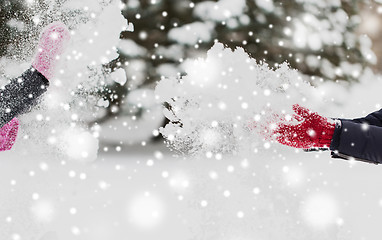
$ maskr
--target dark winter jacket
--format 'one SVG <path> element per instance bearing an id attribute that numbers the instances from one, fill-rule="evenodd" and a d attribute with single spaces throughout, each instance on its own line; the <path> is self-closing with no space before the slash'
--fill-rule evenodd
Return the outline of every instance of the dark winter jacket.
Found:
<path id="1" fill-rule="evenodd" d="M 24 113 L 34 106 L 36 104 L 38 97 L 44 93 L 49 85 L 49 81 L 39 72 L 33 68 L 30 68 L 21 75 L 20 77 L 13 79 L 6 85 L 0 89 L 0 128 L 2 127 L 11 120 L 22 113 Z"/>
<path id="2" fill-rule="evenodd" d="M 336 126 L 331 143 L 330 148 L 332 152 L 332 157 L 337 158 L 341 158 L 350 160 L 352 159 L 377 164 L 382 163 L 382 109 L 372 113 L 363 118 L 351 119 L 336 119 Z"/>

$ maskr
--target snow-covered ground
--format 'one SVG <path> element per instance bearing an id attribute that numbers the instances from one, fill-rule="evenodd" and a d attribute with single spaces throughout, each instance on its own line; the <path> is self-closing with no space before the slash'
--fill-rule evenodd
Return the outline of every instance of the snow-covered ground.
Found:
<path id="1" fill-rule="evenodd" d="M 378 239 L 382 217 L 382 196 L 379 166 L 330 159 L 329 153 L 302 153 L 286 148 L 279 153 L 272 150 L 244 158 L 203 159 L 175 157 L 162 145 L 124 147 L 119 153 L 110 148 L 109 153 L 101 154 L 95 163 L 80 164 L 70 161 L 62 161 L 46 156 L 6 153 L 2 154 L 0 176 L 0 239 L 20 240 L 25 239 L 37 240 L 80 239 L 94 240 L 115 239 L 269 239 Z"/>
<path id="2" fill-rule="evenodd" d="M 160 80 L 156 90 L 133 87 L 127 98 L 127 112 L 143 107 L 141 122 L 128 114 L 87 130 L 85 123 L 103 116 L 110 101 L 91 95 L 114 81 L 123 86 L 127 81 L 125 71 L 139 82 L 145 70 L 138 61 L 119 63 L 124 67 L 112 73 L 102 72 L 101 65 L 110 62 L 118 56 L 118 50 L 129 56 L 142 56 L 146 52 L 131 40 L 119 41 L 121 31 L 133 31 L 133 26 L 123 18 L 119 1 L 65 1 L 63 10 L 71 14 L 72 43 L 62 60 L 57 76 L 39 107 L 20 117 L 21 130 L 13 151 L 0 153 L 0 240 L 98 240 L 121 239 L 213 240 L 344 239 L 379 239 L 379 226 L 382 221 L 382 183 L 380 179 L 380 166 L 365 163 L 331 159 L 329 153 L 306 153 L 265 141 L 247 126 L 255 121 L 264 126 L 268 119 L 264 109 L 286 114 L 291 112 L 291 105 L 298 102 L 325 116 L 350 118 L 363 116 L 381 108 L 380 100 L 381 78 L 367 69 L 361 73 L 358 65 L 343 63 L 341 68 L 322 68 L 328 74 L 351 74 L 359 78 L 359 82 L 349 86 L 327 81 L 313 87 L 305 83 L 303 78 L 285 63 L 273 69 L 252 59 L 240 47 L 233 52 L 217 42 L 204 59 L 182 59 L 182 65 L 187 75 L 180 79 L 172 67 L 162 66 L 162 71 L 172 76 Z M 193 45 L 198 38 L 208 40 L 211 21 L 220 21 L 228 16 L 224 10 L 231 9 L 230 16 L 237 16 L 245 9 L 243 0 L 230 9 L 233 1 L 220 0 L 218 8 L 212 11 L 208 2 L 195 7 L 196 14 L 210 23 L 197 23 L 171 31 L 170 38 Z M 28 53 L 22 62 L 4 58 L 0 63 L 6 78 L 17 76 L 30 65 Z M 187 150 L 195 155 L 176 157 L 163 145 L 145 145 L 148 139 L 160 132 L 177 150 Z M 297 32 L 296 43 L 306 43 L 306 36 L 317 37 L 302 30 Z M 270 12 L 274 7 L 272 1 L 255 1 Z M 371 42 L 364 39 L 363 53 L 373 57 L 369 52 Z M 22 44 L 25 51 L 35 48 L 35 41 Z M 179 49 L 175 46 L 169 49 L 173 58 L 178 58 Z M 164 119 L 164 114 L 171 123 L 158 130 Z M 106 141 L 116 146 L 106 150 L 103 145 Z M 125 146 L 129 142 L 140 142 L 144 145 Z M 321 43 L 316 41 L 311 48 L 319 48 Z M 183 34 L 190 29 L 199 34 Z M 162 103 L 167 102 L 170 107 L 163 110 Z M 317 62 L 316 56 L 310 56 L 311 62 Z M 34 22 L 39 25 L 39 12 Z M 46 17 L 44 24 L 53 19 Z"/>

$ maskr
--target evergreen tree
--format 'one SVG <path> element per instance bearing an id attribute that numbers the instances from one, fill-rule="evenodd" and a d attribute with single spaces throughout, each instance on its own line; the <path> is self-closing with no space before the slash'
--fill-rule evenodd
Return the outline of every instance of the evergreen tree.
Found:
<path id="1" fill-rule="evenodd" d="M 376 61 L 375 54 L 370 50 L 371 44 L 367 36 L 357 36 L 356 29 L 361 20 L 359 16 L 360 10 L 363 5 L 367 5 L 367 1 L 360 2 L 355 0 L 341 1 L 320 0 L 312 1 L 290 0 L 286 1 L 260 0 L 250 0 L 190 1 L 160 0 L 124 0 L 126 6 L 123 13 L 129 21 L 133 22 L 135 26 L 135 31 L 122 33 L 122 37 L 133 41 L 145 50 L 142 56 L 127 56 L 122 53 L 121 59 L 125 61 L 141 59 L 145 62 L 147 85 L 162 76 L 163 64 L 170 64 L 177 69 L 183 59 L 202 55 L 217 41 L 221 42 L 232 48 L 239 46 L 244 48 L 253 58 L 265 61 L 271 65 L 276 65 L 287 60 L 292 67 L 307 75 L 322 77 L 329 80 L 337 80 L 356 81 L 365 69 Z M 170 51 L 178 51 L 171 55 Z"/>
<path id="2" fill-rule="evenodd" d="M 129 105 L 124 98 L 131 92 L 140 88 L 153 88 L 158 79 L 176 75 L 181 76 L 185 74 L 182 70 L 182 62 L 188 58 L 203 57 L 207 51 L 216 41 L 221 42 L 230 48 L 243 47 L 250 56 L 260 61 L 265 61 L 271 66 L 276 66 L 285 61 L 305 75 L 313 85 L 325 80 L 355 82 L 372 65 L 376 63 L 376 57 L 371 48 L 371 40 L 366 36 L 357 35 L 357 27 L 361 21 L 359 15 L 362 8 L 369 6 L 370 2 L 350 0 L 345 1 L 319 0 L 314 1 L 292 0 L 283 1 L 279 0 L 227 0 L 213 1 L 197 0 L 193 1 L 183 0 L 123 0 L 124 6 L 122 13 L 128 21 L 134 23 L 134 32 L 121 32 L 122 43 L 119 47 L 120 57 L 107 66 L 111 69 L 124 67 L 127 74 L 127 84 L 122 86 L 116 83 L 106 88 L 105 93 L 110 93 L 108 99 L 111 103 L 108 109 L 108 114 L 101 121 L 120 115 L 133 115 L 138 118 L 141 113 L 146 110 L 141 107 L 135 106 L 124 109 L 123 105 Z M 115 111 L 116 107 L 120 110 Z"/>
<path id="3" fill-rule="evenodd" d="M 7 48 L 10 44 L 15 42 L 17 37 L 17 30 L 12 23 L 16 23 L 16 21 L 11 21 L 13 18 L 14 20 L 18 19 L 20 20 L 25 18 L 24 9 L 24 5 L 19 1 L 15 1 L 5 0 L 1 2 L 0 9 L 0 56 L 4 56 L 7 52 Z"/>
<path id="4" fill-rule="evenodd" d="M 185 59 L 203 56 L 216 40 L 231 48 L 243 47 L 248 54 L 259 61 L 264 61 L 273 67 L 285 61 L 305 75 L 314 84 L 326 80 L 354 82 L 372 65 L 376 63 L 376 56 L 371 50 L 371 40 L 366 36 L 357 35 L 356 30 L 361 21 L 359 15 L 362 8 L 371 5 L 370 1 L 342 0 L 224 0 L 215 1 L 195 0 L 121 0 L 124 5 L 122 13 L 128 21 L 134 24 L 135 31 L 125 31 L 121 33 L 122 42 L 119 47 L 120 57 L 103 66 L 106 72 L 121 68 L 125 69 L 127 76 L 127 83 L 122 85 L 117 83 L 108 86 L 102 91 L 98 93 L 111 103 L 107 108 L 107 115 L 93 121 L 101 123 L 117 116 L 131 116 L 139 118 L 145 111 L 144 107 L 128 103 L 125 97 L 133 91 L 143 88 L 154 88 L 156 81 L 161 78 L 176 75 L 184 75 L 182 64 Z M 0 6 L 0 38 L 1 42 L 0 55 L 6 54 L 9 47 L 18 48 L 17 39 L 21 36 L 34 39 L 33 31 L 21 34 L 14 25 L 19 22 L 33 27 L 33 20 L 30 13 L 47 9 L 53 1 L 58 7 L 63 0 L 48 1 L 38 0 L 30 6 L 24 2 L 4 0 Z M 64 15 L 54 12 L 40 16 L 44 18 L 57 19 L 70 19 L 70 14 Z"/>

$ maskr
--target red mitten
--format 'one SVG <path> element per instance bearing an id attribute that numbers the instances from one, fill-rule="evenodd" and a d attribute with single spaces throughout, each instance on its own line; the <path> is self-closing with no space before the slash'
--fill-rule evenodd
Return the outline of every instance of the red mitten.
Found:
<path id="1" fill-rule="evenodd" d="M 12 120 L 5 125 L 0 129 L 0 151 L 3 151 L 10 150 L 15 142 L 18 130 L 19 124 L 19 122 L 17 118 L 13 118 Z"/>
<path id="2" fill-rule="evenodd" d="M 293 109 L 296 114 L 298 114 L 293 116 L 299 122 L 298 124 L 292 123 L 284 123 L 286 122 L 279 123 L 273 132 L 276 136 L 276 139 L 279 143 L 296 148 L 302 148 L 306 149 L 311 148 L 329 148 L 335 128 L 335 124 L 328 121 L 328 119 L 319 115 L 318 113 L 312 112 L 306 108 L 302 107 L 297 104 L 293 105 Z"/>

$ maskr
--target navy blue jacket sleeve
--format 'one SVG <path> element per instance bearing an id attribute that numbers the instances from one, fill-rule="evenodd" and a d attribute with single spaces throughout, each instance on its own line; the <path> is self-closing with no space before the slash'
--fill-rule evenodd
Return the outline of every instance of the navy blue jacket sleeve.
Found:
<path id="1" fill-rule="evenodd" d="M 2 127 L 11 120 L 15 117 L 30 110 L 36 104 L 38 99 L 47 89 L 49 85 L 49 81 L 39 72 L 33 68 L 30 68 L 21 75 L 20 77 L 13 79 L 6 85 L 0 89 L 0 128 Z"/>
<path id="2" fill-rule="evenodd" d="M 330 148 L 332 151 L 332 158 L 340 158 L 350 160 L 352 159 L 376 164 L 382 163 L 382 127 L 371 125 L 367 125 L 359 123 L 341 119 L 341 126 L 336 126 Z"/>
<path id="3" fill-rule="evenodd" d="M 382 109 L 372 113 L 363 118 L 351 119 L 339 119 L 338 118 L 330 147 L 333 158 L 353 159 L 376 164 L 382 163 Z"/>
<path id="4" fill-rule="evenodd" d="M 366 123 L 370 125 L 381 127 L 382 127 L 382 109 L 379 110 L 374 112 L 367 115 L 366 117 L 362 118 L 358 118 L 350 120 L 351 119 L 343 119 L 341 120 L 349 121 L 357 123 Z"/>

